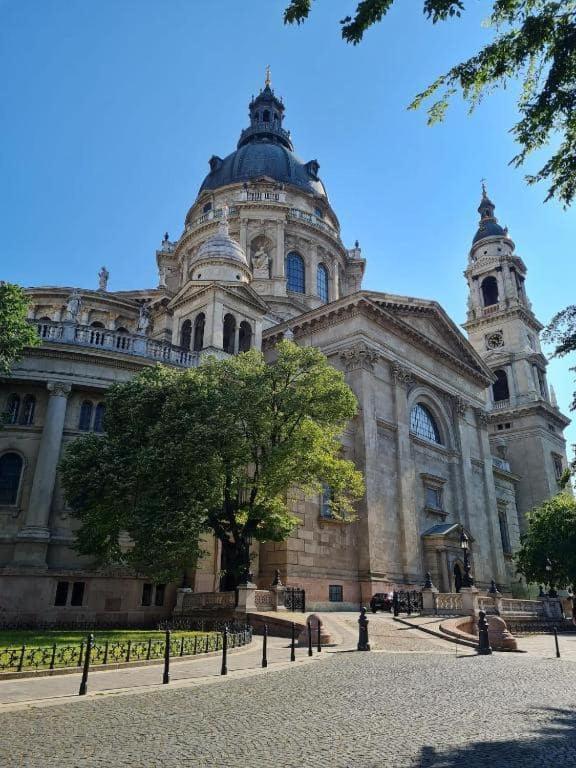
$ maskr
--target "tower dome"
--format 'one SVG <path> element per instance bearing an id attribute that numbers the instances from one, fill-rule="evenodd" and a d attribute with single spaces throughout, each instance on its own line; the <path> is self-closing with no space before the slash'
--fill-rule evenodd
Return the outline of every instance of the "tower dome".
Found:
<path id="1" fill-rule="evenodd" d="M 315 159 L 304 163 L 295 153 L 290 134 L 282 125 L 285 108 L 281 99 L 277 98 L 272 89 L 268 71 L 265 87 L 249 104 L 250 126 L 242 131 L 236 150 L 223 159 L 215 155 L 209 160 L 210 172 L 205 178 L 200 187 L 199 194 L 207 190 L 214 190 L 235 183 L 240 183 L 264 177 L 282 184 L 290 184 L 312 194 L 327 197 L 325 188 L 318 175 L 319 165 Z"/>
<path id="2" fill-rule="evenodd" d="M 216 233 L 205 240 L 201 245 L 190 264 L 191 276 L 192 280 L 210 280 L 251 282 L 251 273 L 245 253 L 239 244 L 230 236 L 228 226 L 227 209 L 225 209 Z"/>
<path id="3" fill-rule="evenodd" d="M 494 214 L 495 210 L 495 206 L 488 196 L 484 182 L 482 184 L 482 198 L 478 210 L 480 214 L 480 220 L 478 228 L 472 242 L 473 246 L 479 241 L 489 237 L 508 237 L 508 233 L 507 229 L 499 225 L 498 221 Z"/>

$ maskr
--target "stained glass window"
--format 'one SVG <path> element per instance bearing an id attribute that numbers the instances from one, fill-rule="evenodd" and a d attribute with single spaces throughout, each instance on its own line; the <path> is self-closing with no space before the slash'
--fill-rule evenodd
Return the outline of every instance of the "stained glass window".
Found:
<path id="1" fill-rule="evenodd" d="M 417 436 L 438 444 L 441 444 L 440 432 L 432 415 L 428 409 L 423 404 L 416 404 L 411 410 L 410 428 L 411 432 Z"/>
<path id="2" fill-rule="evenodd" d="M 303 293 L 305 292 L 305 271 L 304 262 L 301 256 L 294 252 L 290 252 L 286 258 L 286 267 L 287 289 L 294 292 Z"/>
<path id="3" fill-rule="evenodd" d="M 328 273 L 327 269 L 324 264 L 319 264 L 317 268 L 317 294 L 322 300 L 327 303 L 329 299 L 328 278 Z"/>

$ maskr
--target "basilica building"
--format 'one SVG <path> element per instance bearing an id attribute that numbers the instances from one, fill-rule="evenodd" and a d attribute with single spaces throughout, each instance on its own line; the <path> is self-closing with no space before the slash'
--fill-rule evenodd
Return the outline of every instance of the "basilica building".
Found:
<path id="1" fill-rule="evenodd" d="M 460 589 L 463 573 L 461 534 L 468 536 L 473 577 L 481 589 L 494 579 L 502 591 L 513 594 L 520 588 L 512 561 L 529 509 L 556 492 L 566 461 L 563 431 L 569 421 L 558 409 L 539 342 L 541 327 L 528 298 L 525 265 L 483 188 L 477 233 L 462 246 L 469 303 L 464 335 L 437 302 L 379 292 L 362 286 L 365 262 L 358 243 L 346 248 L 315 159 L 301 161 L 284 124 L 285 107 L 268 82 L 249 106 L 250 120 L 231 155 L 210 157 L 209 170 L 175 240 L 166 234 L 156 254 L 158 285 L 126 291 L 108 291 L 109 272 L 102 267 L 96 286 L 29 287 L 29 321 L 36 326 L 43 343 L 26 354 L 0 386 L 0 404 L 6 423 L 0 434 L 0 624 L 19 621 L 128 623 L 154 620 L 171 613 L 178 585 L 153 585 L 144 577 L 118 569 L 100 569 L 72 549 L 77 522 L 66 505 L 58 479 L 58 462 L 67 445 L 81 435 L 105 430 L 105 390 L 158 363 L 183 368 L 200 365 L 207 354 L 222 357 L 257 347 L 272 359 L 277 341 L 286 338 L 321 349 L 333 366 L 342 371 L 358 399 L 359 412 L 342 436 L 344 452 L 365 475 L 366 491 L 351 525 L 332 518 L 325 496 L 305 497 L 296 487 L 291 493 L 292 506 L 301 523 L 284 543 L 263 543 L 254 548 L 254 577 L 260 588 L 269 586 L 277 568 L 285 585 L 305 587 L 310 609 L 356 608 L 377 592 L 422 584 L 427 571 L 443 593 Z M 220 576 L 220 554 L 216 541 L 206 542 L 208 553 L 189 577 L 194 591 L 216 591 Z"/>

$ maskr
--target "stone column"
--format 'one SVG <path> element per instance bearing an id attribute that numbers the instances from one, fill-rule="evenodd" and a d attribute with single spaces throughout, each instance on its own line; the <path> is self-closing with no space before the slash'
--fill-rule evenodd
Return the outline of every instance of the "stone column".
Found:
<path id="1" fill-rule="evenodd" d="M 318 260 L 318 253 L 316 244 L 311 244 L 305 259 L 305 291 L 307 295 L 316 295 L 316 272 Z"/>
<path id="2" fill-rule="evenodd" d="M 453 404 L 461 456 L 460 465 L 460 469 L 462 500 L 462 509 L 461 520 L 467 529 L 471 531 L 471 508 L 472 506 L 470 497 L 473 487 L 473 479 L 470 444 L 468 428 L 468 424 L 466 420 L 467 404 L 461 397 L 453 397 Z"/>
<path id="3" fill-rule="evenodd" d="M 250 254 L 247 253 L 247 231 L 248 221 L 241 217 L 240 220 L 240 245 L 246 256 L 248 260 L 248 263 L 250 263 Z"/>
<path id="4" fill-rule="evenodd" d="M 71 391 L 71 385 L 59 382 L 49 382 L 47 386 L 50 393 L 46 412 L 44 428 L 42 433 L 24 528 L 18 533 L 15 560 L 31 564 L 44 565 L 49 536 L 49 519 L 56 475 L 60 454 L 68 397 Z"/>
<path id="5" fill-rule="evenodd" d="M 397 363 L 392 363 L 391 370 L 394 394 L 395 416 L 397 427 L 397 452 L 399 495 L 400 503 L 399 507 L 401 527 L 402 557 L 405 577 L 411 580 L 419 580 L 421 571 L 421 545 L 415 502 L 415 487 L 416 479 L 411 447 L 410 430 L 410 415 L 408 407 L 407 388 L 413 382 L 412 373 Z"/>
<path id="6" fill-rule="evenodd" d="M 284 251 L 285 247 L 284 239 L 285 233 L 285 221 L 278 221 L 277 224 L 276 251 L 272 266 L 272 278 L 285 278 L 285 263 L 284 265 L 285 255 Z"/>

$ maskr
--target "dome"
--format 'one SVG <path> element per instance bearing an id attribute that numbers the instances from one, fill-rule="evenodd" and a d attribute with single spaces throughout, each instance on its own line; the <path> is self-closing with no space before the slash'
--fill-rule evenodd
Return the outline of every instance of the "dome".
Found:
<path id="1" fill-rule="evenodd" d="M 235 151 L 223 159 L 214 155 L 210 160 L 210 172 L 203 181 L 199 191 L 214 190 L 230 184 L 246 182 L 264 177 L 269 178 L 278 183 L 293 185 L 311 194 L 327 197 L 326 190 L 318 175 L 319 163 L 315 160 L 304 162 L 295 154 L 290 134 L 283 126 L 285 107 L 281 99 L 277 98 L 270 86 L 269 77 L 267 77 L 266 86 L 249 105 L 250 125 L 242 131 Z"/>
<path id="2" fill-rule="evenodd" d="M 193 263 L 206 260 L 218 260 L 235 261 L 239 262 L 242 266 L 247 267 L 248 263 L 244 252 L 240 245 L 229 235 L 227 220 L 225 219 L 219 223 L 218 232 L 207 238 L 202 244 L 193 259 Z"/>
<path id="3" fill-rule="evenodd" d="M 482 240 L 489 237 L 507 237 L 508 233 L 507 228 L 500 226 L 495 215 L 495 206 L 488 196 L 484 182 L 482 184 L 482 198 L 478 210 L 480 214 L 480 220 L 478 228 L 472 242 L 473 245 Z"/>
<path id="4" fill-rule="evenodd" d="M 277 182 L 295 185 L 306 192 L 327 197 L 323 182 L 315 175 L 315 162 L 305 163 L 290 150 L 276 142 L 263 139 L 246 144 L 222 160 L 216 158 L 215 168 L 205 178 L 199 191 L 212 190 L 231 184 L 249 181 L 266 176 Z"/>

